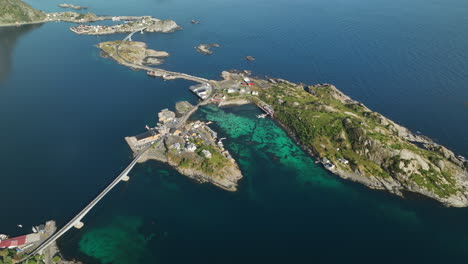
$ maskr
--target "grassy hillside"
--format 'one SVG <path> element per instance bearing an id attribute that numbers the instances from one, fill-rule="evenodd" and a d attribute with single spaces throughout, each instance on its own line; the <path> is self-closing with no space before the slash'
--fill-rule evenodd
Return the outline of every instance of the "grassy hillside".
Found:
<path id="1" fill-rule="evenodd" d="M 38 21 L 45 19 L 45 13 L 39 10 L 34 9 L 29 5 L 20 0 L 0 0 L 0 24 L 4 24 L 15 23 L 17 22 L 22 23 Z"/>
<path id="2" fill-rule="evenodd" d="M 321 158 L 325 157 L 337 166 L 337 170 L 353 173 L 357 173 L 363 176 L 375 179 L 379 182 L 388 182 L 396 186 L 400 185 L 408 189 L 438 198 L 447 198 L 455 196 L 461 196 L 466 191 L 463 184 L 459 183 L 459 175 L 464 175 L 462 162 L 456 160 L 452 152 L 436 144 L 427 144 L 423 147 L 406 139 L 407 132 L 401 127 L 377 113 L 371 111 L 361 104 L 351 100 L 331 85 L 321 85 L 306 87 L 284 84 L 279 84 L 260 94 L 262 99 L 276 110 L 275 117 L 293 131 L 304 145 L 312 149 L 315 154 Z M 343 159 L 350 163 L 343 164 Z"/>

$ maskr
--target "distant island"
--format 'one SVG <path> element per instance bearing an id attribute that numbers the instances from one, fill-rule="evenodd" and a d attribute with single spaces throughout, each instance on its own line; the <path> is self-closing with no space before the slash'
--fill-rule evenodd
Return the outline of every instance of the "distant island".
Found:
<path id="1" fill-rule="evenodd" d="M 80 10 L 87 9 L 87 7 L 81 6 L 70 4 L 63 3 L 58 5 L 58 6 L 62 8 L 68 8 L 76 10 Z"/>
<path id="2" fill-rule="evenodd" d="M 127 33 L 140 31 L 155 32 L 161 32 L 168 33 L 182 28 L 172 20 L 162 20 L 146 16 L 103 16 L 97 15 L 91 12 L 86 13 L 68 12 L 47 13 L 33 8 L 29 5 L 20 0 L 5 0 L 0 2 L 0 27 L 15 26 L 30 24 L 38 24 L 50 22 L 56 22 L 61 21 L 81 24 L 93 22 L 109 20 L 116 21 L 125 21 L 125 23 L 112 26 L 98 25 L 88 26 L 82 25 L 75 27 L 71 27 L 70 30 L 78 34 L 95 35 L 100 35 L 120 33 Z M 82 9 L 87 9 L 84 7 L 66 4 L 58 5 L 63 8 Z"/>

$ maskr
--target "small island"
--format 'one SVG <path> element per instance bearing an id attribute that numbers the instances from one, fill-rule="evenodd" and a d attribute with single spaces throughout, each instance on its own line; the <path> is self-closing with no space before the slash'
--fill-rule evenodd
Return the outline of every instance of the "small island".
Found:
<path id="1" fill-rule="evenodd" d="M 58 6 L 62 8 L 68 8 L 76 10 L 81 10 L 88 9 L 87 7 L 81 6 L 70 4 L 63 3 L 58 5 Z"/>
<path id="2" fill-rule="evenodd" d="M 222 139 L 218 139 L 217 133 L 209 127 L 209 123 L 205 123 L 200 121 L 192 121 L 186 122 L 187 118 L 198 109 L 187 102 L 179 102 L 176 106 L 179 116 L 175 113 L 167 109 L 162 110 L 158 115 L 159 121 L 154 129 L 147 127 L 148 131 L 137 136 L 125 138 L 128 144 L 135 154 L 142 148 L 148 144 L 160 141 L 158 144 L 154 144 L 152 148 L 146 152 L 139 162 L 144 162 L 148 160 L 154 160 L 167 163 L 181 173 L 202 183 L 209 182 L 219 187 L 229 191 L 237 191 L 237 182 L 242 178 L 242 174 L 236 162 L 224 147 Z"/>
<path id="3" fill-rule="evenodd" d="M 196 47 L 196 50 L 201 53 L 206 55 L 210 55 L 214 52 L 210 49 L 214 47 L 217 48 L 221 46 L 218 44 L 200 44 L 200 45 Z"/>
<path id="4" fill-rule="evenodd" d="M 112 41 L 100 43 L 98 46 L 102 51 L 101 56 L 109 56 L 123 64 L 128 63 L 139 65 L 158 65 L 163 63 L 163 58 L 169 57 L 169 53 L 162 51 L 158 51 L 150 49 L 147 49 L 146 43 L 142 42 L 124 41 Z"/>

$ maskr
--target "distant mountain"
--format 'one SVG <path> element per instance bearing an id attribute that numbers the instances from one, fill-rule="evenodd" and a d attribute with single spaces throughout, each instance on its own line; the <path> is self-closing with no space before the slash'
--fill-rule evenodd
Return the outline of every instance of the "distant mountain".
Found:
<path id="1" fill-rule="evenodd" d="M 0 24 L 17 23 L 15 22 L 24 23 L 31 22 L 40 21 L 44 19 L 46 14 L 39 10 L 34 9 L 29 5 L 20 0 L 0 0 Z"/>

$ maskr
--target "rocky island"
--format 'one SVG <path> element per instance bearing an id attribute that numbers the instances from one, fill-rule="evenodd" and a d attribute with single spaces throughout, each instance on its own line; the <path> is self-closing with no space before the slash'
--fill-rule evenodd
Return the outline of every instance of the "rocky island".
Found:
<path id="1" fill-rule="evenodd" d="M 159 121 L 155 128 L 148 128 L 148 132 L 132 137 L 128 137 L 125 139 L 135 154 L 144 146 L 153 142 L 161 141 L 156 144 L 143 155 L 139 162 L 144 162 L 148 160 L 154 160 L 167 163 L 173 167 L 182 174 L 201 182 L 209 182 L 219 187 L 229 191 L 237 191 L 237 182 L 242 178 L 242 174 L 236 162 L 224 147 L 222 139 L 218 139 L 217 133 L 205 123 L 200 121 L 186 122 L 185 120 L 197 109 L 187 102 L 179 102 L 177 108 L 180 116 L 177 118 L 175 113 L 166 109 L 162 110 L 158 115 Z"/>
<path id="2" fill-rule="evenodd" d="M 221 46 L 218 44 L 200 44 L 200 45 L 196 47 L 196 50 L 201 53 L 206 55 L 210 55 L 214 52 L 210 49 L 214 47 L 216 47 L 217 48 Z"/>
<path id="3" fill-rule="evenodd" d="M 87 9 L 87 7 L 81 6 L 70 4 L 63 3 L 58 5 L 58 6 L 62 8 L 68 8 L 76 10 L 82 10 Z"/>
<path id="4" fill-rule="evenodd" d="M 435 199 L 449 206 L 460 207 L 468 207 L 468 161 L 426 137 L 412 133 L 411 131 L 345 95 L 334 86 L 329 84 L 321 84 L 309 86 L 278 79 L 247 78 L 245 74 L 223 72 L 224 82 L 230 84 L 217 96 L 224 98 L 225 104 L 232 100 L 236 103 L 250 102 L 256 104 L 267 112 L 284 127 L 287 132 L 310 154 L 320 160 L 326 169 L 342 178 L 354 180 L 375 189 L 382 189 L 398 195 L 403 195 L 405 191 L 415 192 Z"/>
<path id="5" fill-rule="evenodd" d="M 163 58 L 169 57 L 169 53 L 162 51 L 158 51 L 150 49 L 147 49 L 146 43 L 142 42 L 124 41 L 111 41 L 101 43 L 97 46 L 102 50 L 102 55 L 111 57 L 117 61 L 122 64 L 129 63 L 140 65 L 158 65 L 163 63 Z"/>

